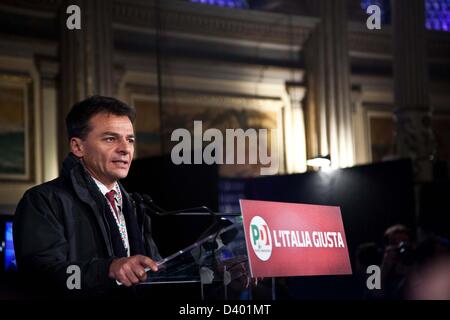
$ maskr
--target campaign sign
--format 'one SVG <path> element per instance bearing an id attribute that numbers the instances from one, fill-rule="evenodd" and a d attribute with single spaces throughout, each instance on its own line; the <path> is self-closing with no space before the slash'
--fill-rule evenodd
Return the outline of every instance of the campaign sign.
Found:
<path id="1" fill-rule="evenodd" d="M 343 275 L 352 273 L 343 223 L 339 207 L 249 200 L 240 200 L 241 211 L 243 218 L 246 242 L 252 278 L 253 277 L 302 276 L 317 275 Z"/>

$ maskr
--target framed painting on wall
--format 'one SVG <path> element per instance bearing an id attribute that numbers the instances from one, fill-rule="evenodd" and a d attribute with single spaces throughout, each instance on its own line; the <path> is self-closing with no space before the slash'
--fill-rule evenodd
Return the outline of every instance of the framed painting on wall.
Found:
<path id="1" fill-rule="evenodd" d="M 244 104 L 240 107 L 236 106 L 231 107 L 212 105 L 204 105 L 184 103 L 167 104 L 163 114 L 164 132 L 165 145 L 167 149 L 164 151 L 168 154 L 177 142 L 170 141 L 170 136 L 173 131 L 178 128 L 185 128 L 194 135 L 193 131 L 194 121 L 202 121 L 202 132 L 212 128 L 218 129 L 222 134 L 225 144 L 226 129 L 241 129 L 245 131 L 249 129 L 255 129 L 257 133 L 259 129 L 267 129 L 269 133 L 271 129 L 277 129 L 282 133 L 281 113 L 280 109 L 272 108 L 258 109 L 246 107 Z M 259 176 L 262 165 L 258 163 L 254 164 L 248 164 L 249 153 L 258 154 L 257 146 L 249 146 L 249 141 L 246 139 L 245 148 L 245 159 L 247 159 L 245 164 L 236 164 L 236 158 L 233 164 L 219 164 L 219 175 L 222 177 L 248 177 Z M 275 150 L 270 150 L 270 132 L 266 144 L 269 148 L 268 153 L 272 155 Z M 224 149 L 223 159 L 226 159 L 226 148 L 224 144 L 223 151 Z M 235 143 L 234 150 L 235 158 L 237 151 L 237 146 Z M 277 142 L 278 148 L 282 148 L 278 140 Z"/>
<path id="2" fill-rule="evenodd" d="M 32 143 L 33 123 L 31 79 L 26 77 L 6 75 L 0 75 L 0 151 L 0 180 L 5 181 L 29 181 L 33 179 L 33 172 L 32 165 L 34 157 L 34 148 Z"/>
<path id="3" fill-rule="evenodd" d="M 395 136 L 395 125 L 393 117 L 391 113 L 387 112 L 369 112 L 368 115 L 369 130 L 370 146 L 370 153 L 372 162 L 380 162 L 393 155 L 394 150 Z"/>

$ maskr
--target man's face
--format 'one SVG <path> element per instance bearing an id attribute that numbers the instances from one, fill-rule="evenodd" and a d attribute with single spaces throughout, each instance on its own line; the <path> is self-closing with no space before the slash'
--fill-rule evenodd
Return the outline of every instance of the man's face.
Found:
<path id="1" fill-rule="evenodd" d="M 112 187 L 115 181 L 126 177 L 133 157 L 135 137 L 132 123 L 127 116 L 118 116 L 111 114 L 101 113 L 92 117 L 89 122 L 90 131 L 85 139 L 73 138 L 71 144 L 71 148 L 73 153 L 80 158 L 91 175 L 108 187 Z"/>

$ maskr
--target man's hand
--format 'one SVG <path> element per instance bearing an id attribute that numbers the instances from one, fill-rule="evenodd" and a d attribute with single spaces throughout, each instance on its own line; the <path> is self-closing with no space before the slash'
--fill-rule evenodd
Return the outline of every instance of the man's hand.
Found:
<path id="1" fill-rule="evenodd" d="M 136 255 L 126 258 L 121 258 L 113 260 L 109 268 L 109 277 L 114 279 L 119 282 L 128 287 L 138 283 L 146 280 L 147 276 L 145 269 L 150 269 L 155 272 L 159 270 L 158 269 L 157 265 L 153 260 L 148 257 L 140 255 Z"/>

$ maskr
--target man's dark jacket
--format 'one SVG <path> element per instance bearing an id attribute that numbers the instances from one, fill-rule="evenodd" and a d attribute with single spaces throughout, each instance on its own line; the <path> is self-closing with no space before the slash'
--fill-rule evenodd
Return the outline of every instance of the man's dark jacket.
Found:
<path id="1" fill-rule="evenodd" d="M 36 287 L 34 291 L 45 291 L 94 295 L 112 294 L 117 286 L 116 282 L 108 276 L 110 265 L 113 259 L 124 255 L 122 250 L 117 249 L 118 230 L 109 224 L 107 215 L 111 213 L 105 198 L 78 158 L 70 153 L 63 163 L 60 177 L 28 190 L 19 203 L 15 214 L 14 227 L 14 244 L 19 272 L 24 275 L 27 283 Z M 126 221 L 130 245 L 131 255 L 140 254 L 146 255 L 155 260 L 161 259 L 152 238 L 150 218 L 135 208 L 133 201 L 125 190 L 120 185 L 123 199 L 123 211 Z M 79 266 L 81 273 L 81 290 L 67 290 L 68 277 L 74 273 L 67 268 L 71 265 Z"/>

